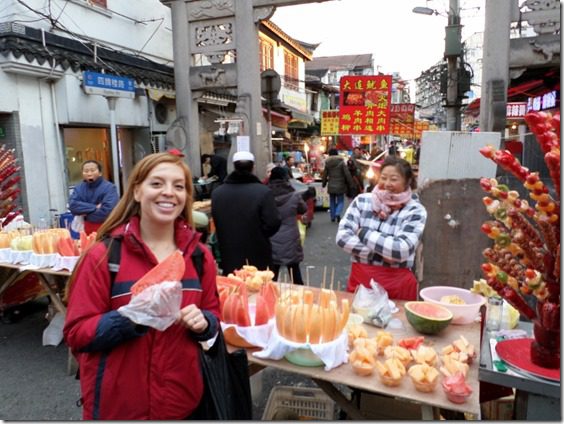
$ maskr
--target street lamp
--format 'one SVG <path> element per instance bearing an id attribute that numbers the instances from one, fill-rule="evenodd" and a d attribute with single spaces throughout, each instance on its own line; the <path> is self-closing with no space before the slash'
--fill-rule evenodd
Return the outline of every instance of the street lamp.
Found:
<path id="1" fill-rule="evenodd" d="M 459 101 L 458 90 L 458 60 L 462 53 L 460 14 L 460 9 L 459 0 L 449 0 L 448 23 L 445 29 L 445 49 L 444 56 L 447 60 L 447 84 L 446 103 L 447 131 L 460 131 L 461 127 L 460 110 L 461 105 Z M 428 15 L 439 15 L 439 11 L 426 7 L 416 7 L 412 9 L 413 13 Z"/>

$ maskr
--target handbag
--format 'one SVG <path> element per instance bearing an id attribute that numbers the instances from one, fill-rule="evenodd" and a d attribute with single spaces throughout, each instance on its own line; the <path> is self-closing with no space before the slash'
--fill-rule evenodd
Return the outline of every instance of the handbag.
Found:
<path id="1" fill-rule="evenodd" d="M 199 419 L 212 420 L 252 420 L 252 401 L 248 369 L 248 362 L 246 350 L 242 349 L 229 353 L 226 347 L 222 330 L 220 329 L 214 344 L 206 351 L 202 349 L 200 357 L 204 384 L 204 393 L 196 412 L 194 418 Z"/>

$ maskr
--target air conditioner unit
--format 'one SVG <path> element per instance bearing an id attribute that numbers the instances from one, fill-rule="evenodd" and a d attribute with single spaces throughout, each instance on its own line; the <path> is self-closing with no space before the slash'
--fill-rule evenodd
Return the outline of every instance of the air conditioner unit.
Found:
<path id="1" fill-rule="evenodd" d="M 166 132 L 169 127 L 176 118 L 176 110 L 174 102 L 164 101 L 151 101 L 151 130 L 154 132 Z"/>

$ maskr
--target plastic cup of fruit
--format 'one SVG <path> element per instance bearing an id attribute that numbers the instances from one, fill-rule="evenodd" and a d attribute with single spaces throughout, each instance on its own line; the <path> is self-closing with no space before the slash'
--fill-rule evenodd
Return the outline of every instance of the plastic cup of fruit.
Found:
<path id="1" fill-rule="evenodd" d="M 401 384 L 402 378 L 403 377 L 395 378 L 391 376 L 385 375 L 380 374 L 380 379 L 383 384 L 387 386 L 394 387 L 398 386 Z"/>
<path id="2" fill-rule="evenodd" d="M 439 378 L 437 378 L 432 382 L 426 381 L 422 382 L 418 381 L 413 378 L 412 377 L 412 381 L 417 391 L 428 393 L 434 391 L 438 383 Z"/>
<path id="3" fill-rule="evenodd" d="M 459 404 L 465 403 L 467 399 L 471 396 L 471 393 L 461 393 L 463 394 L 454 393 L 445 390 L 446 395 L 448 400 L 454 403 Z"/>

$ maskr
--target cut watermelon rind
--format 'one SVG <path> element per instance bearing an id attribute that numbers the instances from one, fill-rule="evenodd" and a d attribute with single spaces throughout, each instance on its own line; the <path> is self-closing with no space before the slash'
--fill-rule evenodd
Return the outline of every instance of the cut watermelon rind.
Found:
<path id="1" fill-rule="evenodd" d="M 417 331 L 424 334 L 437 334 L 449 325 L 453 319 L 453 315 L 451 311 L 439 305 L 424 301 L 412 301 L 406 303 L 404 306 L 407 320 L 413 327 Z"/>

